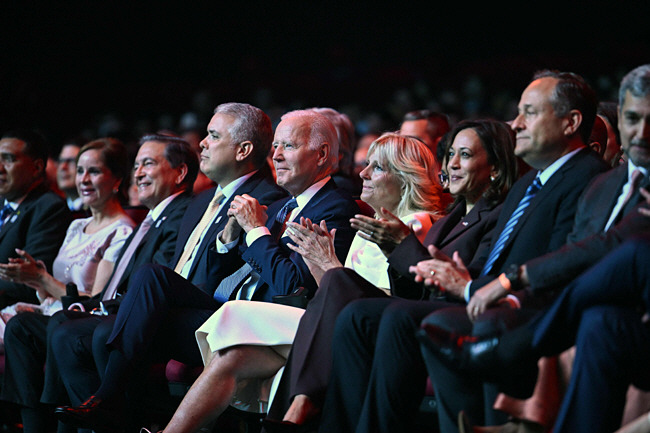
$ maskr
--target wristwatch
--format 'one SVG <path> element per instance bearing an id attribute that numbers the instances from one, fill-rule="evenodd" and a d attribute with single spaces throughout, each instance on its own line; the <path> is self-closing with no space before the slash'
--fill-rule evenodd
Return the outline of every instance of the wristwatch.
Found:
<path id="1" fill-rule="evenodd" d="M 510 284 L 509 291 L 521 289 L 523 285 L 521 280 L 520 271 L 520 266 L 515 264 L 511 264 L 504 273 Z"/>

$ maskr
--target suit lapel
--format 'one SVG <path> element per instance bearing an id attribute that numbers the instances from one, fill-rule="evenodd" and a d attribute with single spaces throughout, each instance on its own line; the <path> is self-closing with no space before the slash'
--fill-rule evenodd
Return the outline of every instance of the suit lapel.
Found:
<path id="1" fill-rule="evenodd" d="M 598 226 L 605 227 L 617 202 L 622 189 L 628 180 L 628 168 L 626 163 L 615 168 L 616 172 L 612 174 L 610 181 L 600 185 L 601 190 L 600 197 L 607 197 L 607 200 L 599 206 L 593 206 L 591 209 L 591 217 L 598 222 Z"/>
<path id="2" fill-rule="evenodd" d="M 530 215 L 534 213 L 537 206 L 545 200 L 546 198 L 554 193 L 554 189 L 561 185 L 566 175 L 575 169 L 575 165 L 584 158 L 589 149 L 586 148 L 578 152 L 561 166 L 547 181 L 531 201 L 528 207 L 520 218 L 517 224 L 514 228 L 506 244 L 506 247 L 517 235 L 520 230 L 525 224 Z M 534 177 L 532 177 L 530 183 L 532 183 Z"/>
<path id="3" fill-rule="evenodd" d="M 227 212 L 230 205 L 235 196 L 250 193 L 259 183 L 262 178 L 261 170 L 259 170 L 242 184 L 221 207 L 215 221 L 209 227 L 196 253 L 196 257 L 202 257 L 206 249 L 215 243 L 211 241 L 216 238 L 216 236 L 225 226 L 228 220 Z M 188 276 L 193 274 L 194 271 L 200 260 L 194 260 Z M 202 215 L 200 215 L 196 222 L 198 223 Z"/>

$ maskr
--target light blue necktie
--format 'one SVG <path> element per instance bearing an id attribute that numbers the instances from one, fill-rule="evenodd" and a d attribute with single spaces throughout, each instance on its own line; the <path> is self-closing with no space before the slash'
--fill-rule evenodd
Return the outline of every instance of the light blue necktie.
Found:
<path id="1" fill-rule="evenodd" d="M 542 187 L 539 177 L 536 177 L 532 183 L 528 187 L 524 196 L 519 203 L 515 211 L 511 215 L 508 221 L 492 249 L 480 275 L 483 276 L 488 274 L 504 248 L 504 247 L 520 218 L 536 194 Z"/>

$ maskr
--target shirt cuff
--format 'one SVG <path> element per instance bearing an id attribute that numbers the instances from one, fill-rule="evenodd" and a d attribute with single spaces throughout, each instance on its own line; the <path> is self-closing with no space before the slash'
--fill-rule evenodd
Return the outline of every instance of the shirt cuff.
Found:
<path id="1" fill-rule="evenodd" d="M 221 234 L 222 236 L 223 231 L 222 231 L 217 235 L 215 244 L 217 253 L 221 254 L 225 254 L 232 250 L 234 248 L 235 248 L 238 242 L 235 240 L 229 243 L 225 244 L 220 240 Z"/>
<path id="2" fill-rule="evenodd" d="M 464 297 L 466 302 L 469 303 L 471 297 L 470 288 L 471 284 L 473 280 L 470 280 L 466 285 L 464 291 Z"/>
<path id="3" fill-rule="evenodd" d="M 266 235 L 270 235 L 270 232 L 268 228 L 264 226 L 260 226 L 250 230 L 247 234 L 246 237 L 246 242 L 247 246 L 249 246 L 259 238 Z"/>

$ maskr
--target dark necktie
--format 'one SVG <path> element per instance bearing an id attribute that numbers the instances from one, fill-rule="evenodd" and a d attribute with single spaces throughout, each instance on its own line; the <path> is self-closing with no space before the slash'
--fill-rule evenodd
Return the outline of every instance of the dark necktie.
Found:
<path id="1" fill-rule="evenodd" d="M 275 239 L 279 239 L 284 231 L 286 224 L 291 213 L 298 205 L 296 200 L 297 199 L 293 198 L 286 202 L 277 214 L 276 217 L 277 226 L 279 230 L 275 235 Z"/>
<path id="2" fill-rule="evenodd" d="M 225 302 L 231 298 L 233 292 L 239 289 L 247 279 L 254 271 L 248 263 L 246 263 L 236 271 L 222 280 L 218 286 L 213 296 L 218 302 Z M 272 233 L 275 240 L 279 239 L 283 231 L 287 221 L 293 209 L 297 207 L 296 199 L 294 198 L 286 202 L 276 215 Z M 258 277 L 252 278 L 252 284 L 257 284 Z"/>
<path id="3" fill-rule="evenodd" d="M 2 209 L 0 212 L 0 229 L 2 228 L 5 222 L 9 215 L 13 212 L 13 208 L 8 204 L 6 204 Z"/>
<path id="4" fill-rule="evenodd" d="M 510 217 L 491 251 L 480 275 L 483 276 L 488 274 L 504 248 L 504 247 L 519 220 L 536 194 L 542 186 L 537 176 L 527 189 L 524 196 L 519 203 L 517 207 Z"/>

